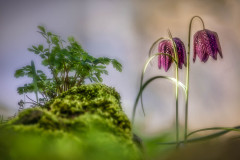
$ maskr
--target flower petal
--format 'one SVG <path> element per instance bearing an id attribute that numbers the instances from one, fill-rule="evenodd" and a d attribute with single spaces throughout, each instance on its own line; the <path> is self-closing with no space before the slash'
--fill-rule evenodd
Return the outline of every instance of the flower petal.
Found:
<path id="1" fill-rule="evenodd" d="M 198 56 L 202 62 L 206 62 L 208 60 L 209 56 L 213 57 L 214 60 L 217 60 L 217 54 L 219 53 L 221 58 L 222 56 L 222 52 L 219 40 L 217 33 L 206 29 L 198 31 L 194 35 L 194 52 L 193 61 L 194 63 L 196 59 L 196 55 L 198 55 Z"/>
<path id="2" fill-rule="evenodd" d="M 214 34 L 216 39 L 217 47 L 220 57 L 223 58 L 222 51 L 220 43 L 218 36 L 218 35 L 215 31 Z"/>

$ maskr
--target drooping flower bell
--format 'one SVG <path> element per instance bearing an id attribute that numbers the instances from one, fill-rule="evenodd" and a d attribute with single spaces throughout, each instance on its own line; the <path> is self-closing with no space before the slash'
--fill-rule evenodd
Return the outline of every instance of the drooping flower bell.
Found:
<path id="1" fill-rule="evenodd" d="M 186 53 L 184 43 L 178 38 L 173 38 L 174 43 L 175 42 L 177 50 L 178 56 L 178 66 L 181 70 L 183 63 L 186 67 Z M 172 44 L 170 40 L 164 40 L 159 43 L 158 50 L 159 53 L 165 53 L 170 55 L 175 58 L 174 51 Z M 167 72 L 170 67 L 172 63 L 172 59 L 169 56 L 165 55 L 159 55 L 158 60 L 158 66 L 160 70 L 162 66 L 166 72 Z"/>
<path id="2" fill-rule="evenodd" d="M 206 62 L 210 56 L 215 60 L 217 60 L 217 53 L 219 53 L 220 57 L 223 58 L 220 44 L 219 39 L 217 33 L 206 29 L 198 31 L 194 35 L 194 51 L 193 62 L 195 62 L 197 54 L 198 56 L 202 62 Z"/>

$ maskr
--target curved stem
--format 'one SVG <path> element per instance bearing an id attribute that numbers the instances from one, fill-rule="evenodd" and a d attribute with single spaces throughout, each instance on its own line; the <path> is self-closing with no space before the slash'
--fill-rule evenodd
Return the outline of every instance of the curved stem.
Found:
<path id="1" fill-rule="evenodd" d="M 153 59 L 154 58 L 160 55 L 165 55 L 169 57 L 173 60 L 176 65 L 177 65 L 177 62 L 174 58 L 174 57 L 169 54 L 163 53 L 157 53 L 155 54 L 148 59 L 145 64 L 142 72 L 140 84 L 140 88 L 142 86 L 144 75 L 149 64 Z M 144 114 L 145 116 L 145 113 L 143 103 L 142 94 L 141 97 L 141 106 Z"/>
<path id="2" fill-rule="evenodd" d="M 215 127 L 211 128 L 206 128 L 197 130 L 189 133 L 187 136 L 188 137 L 196 133 L 204 131 L 215 130 L 219 130 L 232 131 L 236 131 L 240 132 L 240 129 L 236 128 L 222 127 Z"/>
<path id="3" fill-rule="evenodd" d="M 216 138 L 227 133 L 231 131 L 236 131 L 238 130 L 239 132 L 240 126 L 237 126 L 233 128 L 231 129 L 233 130 L 227 129 L 226 130 L 215 133 L 208 135 L 194 138 L 190 139 L 187 139 L 183 141 L 178 142 L 180 143 L 190 143 L 199 141 L 208 140 L 214 138 Z M 157 144 L 170 145 L 174 145 L 178 143 L 176 142 L 165 142 L 163 143 L 159 143 Z"/>
<path id="4" fill-rule="evenodd" d="M 190 49 L 191 33 L 193 20 L 196 18 L 199 18 L 201 20 L 203 27 L 204 30 L 205 28 L 205 26 L 203 21 L 201 17 L 199 16 L 195 16 L 191 18 L 189 26 L 188 38 L 188 42 L 187 59 L 186 76 L 186 85 L 185 83 L 186 88 L 186 92 L 185 107 L 185 124 L 184 135 L 184 139 L 186 142 L 187 138 L 188 122 L 188 107 L 189 91 L 189 78 L 190 62 Z"/>
<path id="5" fill-rule="evenodd" d="M 205 29 L 205 25 L 203 19 L 199 16 L 195 15 L 197 16 L 193 16 L 190 21 L 190 24 L 191 26 L 193 21 L 196 17 L 197 18 L 201 21 L 203 29 Z"/>
<path id="6" fill-rule="evenodd" d="M 175 78 L 170 77 L 166 76 L 156 76 L 154 77 L 153 77 L 147 80 L 142 86 L 139 91 L 136 99 L 134 104 L 132 117 L 132 126 L 134 123 L 135 115 L 138 102 L 141 95 L 143 91 L 149 83 L 156 79 L 160 78 L 165 79 L 171 80 L 171 81 L 175 83 L 177 82 Z M 185 88 L 184 85 L 180 82 L 178 82 L 178 85 L 184 89 L 185 92 Z"/>

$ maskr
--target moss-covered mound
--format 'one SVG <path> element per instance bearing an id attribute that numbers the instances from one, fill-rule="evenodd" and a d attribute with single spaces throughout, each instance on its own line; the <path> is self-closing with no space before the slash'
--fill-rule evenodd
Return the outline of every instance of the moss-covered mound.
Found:
<path id="1" fill-rule="evenodd" d="M 83 85 L 80 87 L 73 88 L 52 100 L 42 108 L 33 108 L 24 110 L 15 118 L 3 127 L 1 127 L 2 132 L 0 132 L 0 155 L 6 159 L 19 159 L 20 156 L 23 159 L 140 159 L 140 152 L 137 146 L 132 140 L 131 126 L 129 121 L 122 109 L 120 101 L 120 96 L 115 90 L 115 89 L 102 84 L 92 84 L 90 85 Z M 8 141 L 5 139 L 11 139 Z M 30 148 L 31 155 L 29 152 Z"/>

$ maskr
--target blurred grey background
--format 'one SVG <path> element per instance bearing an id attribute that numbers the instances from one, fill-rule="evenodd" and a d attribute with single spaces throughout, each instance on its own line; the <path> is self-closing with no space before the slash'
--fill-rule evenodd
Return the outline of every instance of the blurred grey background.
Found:
<path id="1" fill-rule="evenodd" d="M 109 66 L 109 75 L 104 77 L 104 83 L 114 87 L 120 92 L 124 109 L 130 119 L 133 106 L 139 87 L 141 70 L 147 58 L 149 49 L 152 43 L 161 36 L 167 37 L 167 27 L 171 30 L 174 37 L 180 37 L 187 46 L 188 28 L 189 22 L 192 16 L 197 15 L 201 16 L 205 22 L 205 27 L 218 33 L 223 52 L 223 59 L 214 60 L 210 58 L 206 63 L 202 63 L 198 60 L 193 65 L 191 56 L 189 110 L 189 129 L 195 129 L 214 126 L 232 126 L 240 124 L 240 109 L 239 105 L 240 99 L 240 92 L 239 88 L 240 76 L 240 0 L 157 0 L 135 1 L 125 0 L 119 1 L 115 0 L 63 1 L 15 1 L 9 0 L 0 2 L 0 10 L 0 113 L 6 117 L 14 114 L 18 108 L 17 102 L 24 97 L 17 94 L 16 88 L 31 80 L 27 78 L 14 79 L 14 71 L 34 60 L 36 64 L 36 68 L 46 70 L 41 66 L 40 58 L 26 50 L 33 45 L 45 43 L 43 38 L 36 32 L 38 25 L 44 25 L 47 29 L 60 35 L 65 39 L 69 36 L 74 36 L 88 53 L 96 57 L 105 56 L 119 60 L 123 66 L 123 72 L 119 73 Z M 175 108 L 174 85 L 165 80 L 155 80 L 143 93 L 146 114 L 145 118 L 139 106 L 137 113 L 137 123 L 141 131 L 147 134 L 153 134 L 170 127 L 174 124 Z M 157 59 L 152 66 L 147 69 L 146 78 L 156 75 L 165 75 L 174 76 L 173 66 L 168 73 L 157 69 Z M 184 124 L 184 99 L 183 92 L 180 92 L 179 103 L 181 124 Z M 203 28 L 197 19 L 193 25 L 193 33 Z M 181 81 L 185 83 L 185 68 L 179 72 Z"/>

